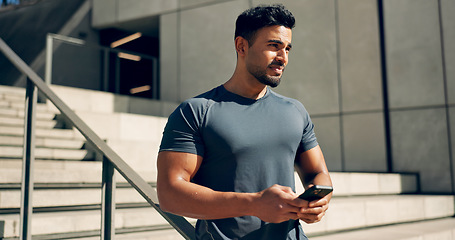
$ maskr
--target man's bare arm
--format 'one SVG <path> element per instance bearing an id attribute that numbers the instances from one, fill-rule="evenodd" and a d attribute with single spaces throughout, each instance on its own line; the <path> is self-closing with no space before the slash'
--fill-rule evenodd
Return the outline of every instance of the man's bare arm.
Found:
<path id="1" fill-rule="evenodd" d="M 319 146 L 313 148 L 304 152 L 297 156 L 296 163 L 296 169 L 300 177 L 305 189 L 307 189 L 313 185 L 321 185 L 332 186 L 331 180 L 325 161 L 324 157 L 321 150 Z M 315 201 L 309 203 L 308 208 L 302 208 L 300 213 L 299 218 L 307 223 L 312 223 L 319 222 L 325 214 L 328 208 L 328 205 L 332 197 L 332 193 L 323 198 L 319 200 Z"/>
<path id="2" fill-rule="evenodd" d="M 249 193 L 219 192 L 191 182 L 202 162 L 202 157 L 194 154 L 168 151 L 164 151 L 159 153 L 157 164 L 158 170 L 157 190 L 161 208 L 165 211 L 184 216 L 201 219 L 215 219 L 235 217 L 249 215 L 256 216 L 267 222 L 279 222 L 298 218 L 297 214 L 301 208 L 295 206 L 305 204 L 303 200 L 296 198 L 296 195 L 290 188 L 276 185 L 257 193 Z"/>
<path id="3" fill-rule="evenodd" d="M 304 152 L 297 156 L 296 165 L 296 169 L 304 185 L 305 189 L 309 188 L 313 185 L 323 185 L 332 186 L 331 179 L 326 165 L 324 157 L 321 150 L 319 146 L 313 148 Z"/>

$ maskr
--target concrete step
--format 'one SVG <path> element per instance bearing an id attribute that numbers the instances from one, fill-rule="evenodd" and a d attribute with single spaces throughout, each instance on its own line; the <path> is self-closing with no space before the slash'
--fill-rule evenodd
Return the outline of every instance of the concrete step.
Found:
<path id="1" fill-rule="evenodd" d="M 36 128 L 35 135 L 38 139 L 39 137 L 44 138 L 49 138 L 70 139 L 84 139 L 84 138 L 77 130 L 69 129 L 48 129 Z M 24 128 L 22 127 L 8 126 L 4 126 L 0 125 L 0 135 L 19 136 L 23 136 L 24 134 Z"/>
<path id="2" fill-rule="evenodd" d="M 99 210 L 87 210 L 83 211 L 75 211 L 59 212 L 55 213 L 51 212 L 45 213 L 34 213 L 33 216 L 31 229 L 32 235 L 51 234 L 86 231 L 94 231 L 100 229 L 101 218 Z M 138 227 L 143 227 L 161 225 L 168 225 L 167 221 L 163 218 L 151 207 L 141 207 L 137 208 L 116 209 L 115 217 L 115 226 L 120 229 Z M 19 230 L 19 214 L 6 214 L 4 215 L 0 215 L 0 221 L 4 221 L 4 237 L 17 237 Z"/>
<path id="3" fill-rule="evenodd" d="M 102 163 L 98 161 L 74 161 L 52 160 L 36 160 L 34 164 L 33 179 L 35 183 L 101 183 Z M 15 184 L 21 182 L 22 170 L 22 161 L 17 159 L 0 159 L 0 184 Z M 152 169 L 143 169 L 137 172 L 146 182 L 156 182 L 156 172 Z M 127 182 L 119 173 L 116 178 L 117 182 Z"/>
<path id="4" fill-rule="evenodd" d="M 49 171 L 62 171 L 66 174 L 70 173 L 67 171 L 78 172 L 85 172 L 98 169 L 101 169 L 101 161 L 75 161 L 53 160 L 41 160 L 39 159 L 34 161 L 34 168 L 36 171 L 40 171 L 44 170 Z M 8 171 L 22 170 L 22 159 L 9 159 L 5 158 L 0 160 L 0 171 L 4 170 L 6 175 L 7 170 Z M 17 183 L 19 182 L 12 181 L 9 183 Z M 0 182 L 1 183 L 5 182 Z"/>
<path id="5" fill-rule="evenodd" d="M 10 86 L 0 85 L 0 100 L 12 100 L 10 99 L 18 100 L 22 99 L 23 101 L 25 98 L 25 88 L 14 87 Z"/>
<path id="6" fill-rule="evenodd" d="M 126 240 L 183 240 L 184 238 L 174 229 L 169 225 L 158 225 L 141 227 L 129 228 L 117 228 L 115 232 L 115 239 Z M 33 239 L 50 240 L 63 239 L 72 240 L 70 239 L 79 240 L 100 240 L 100 235 L 99 231 L 84 231 L 86 232 L 66 233 L 61 234 L 39 235 L 40 236 L 35 235 Z"/>
<path id="7" fill-rule="evenodd" d="M 21 97 L 22 96 L 12 95 L 4 95 L 4 96 L 1 103 L 0 104 L 0 108 L 10 108 L 24 111 L 26 103 L 25 100 L 25 95 Z M 54 112 L 55 113 L 59 111 L 55 108 L 49 108 L 47 104 L 45 103 L 39 103 L 38 101 L 36 107 L 38 111 L 50 112 Z"/>
<path id="8" fill-rule="evenodd" d="M 91 151 L 80 149 L 68 149 L 46 148 L 41 148 L 37 147 L 34 151 L 35 157 L 37 159 L 50 159 L 73 160 L 95 160 L 95 154 Z M 0 156 L 7 158 L 23 158 L 23 146 L 0 146 Z"/>
<path id="9" fill-rule="evenodd" d="M 5 92 L 10 93 L 25 94 L 25 88 L 18 87 L 5 85 L 0 85 L 0 93 L 4 93 Z"/>
<path id="10" fill-rule="evenodd" d="M 128 233 L 122 233 L 120 228 L 116 233 L 115 237 L 117 238 L 115 239 L 128 240 L 182 240 L 184 239 L 176 230 L 172 229 L 167 230 L 167 229 L 162 230 L 142 231 Z M 98 237 L 84 238 L 71 238 L 69 239 L 80 240 L 100 240 L 99 235 Z"/>
<path id="11" fill-rule="evenodd" d="M 24 125 L 24 119 L 22 118 L 14 117 L 10 117 L 0 116 L 0 125 L 4 126 L 23 127 Z M 36 127 L 41 128 L 53 128 L 57 126 L 58 124 L 59 123 L 55 120 L 46 120 L 40 119 L 36 121 Z"/>
<path id="12" fill-rule="evenodd" d="M 344 173 L 332 172 L 331 177 L 333 182 L 335 195 L 338 196 L 367 195 L 391 194 L 414 193 L 418 191 L 418 178 L 417 174 L 409 173 L 356 173 L 352 172 Z"/>
<path id="13" fill-rule="evenodd" d="M 10 108 L 10 107 L 18 109 L 24 109 L 25 107 L 25 88 L 14 87 L 8 86 L 0 85 L 0 107 L 4 106 Z M 54 111 L 53 109 L 48 107 L 46 103 L 38 103 L 37 106 L 38 110 L 50 111 Z"/>
<path id="14" fill-rule="evenodd" d="M 38 185 L 36 185 L 33 194 L 33 208 L 48 207 L 77 206 L 86 205 L 92 205 L 101 204 L 101 184 L 97 184 L 97 186 L 84 187 L 84 185 L 74 185 L 73 188 L 68 188 L 72 185 L 54 185 L 46 184 L 36 189 Z M 123 184 L 117 188 L 115 194 L 115 198 L 116 204 L 125 203 L 146 203 L 145 199 L 133 188 L 128 185 Z M 20 186 L 14 186 L 14 188 L 4 190 L 0 190 L 0 209 L 9 209 L 20 208 L 21 196 Z M 48 188 L 45 186 L 50 186 L 53 188 Z M 59 186 L 62 186 L 61 190 Z"/>
<path id="15" fill-rule="evenodd" d="M 25 113 L 24 109 L 8 108 L 0 108 L 0 116 L 9 117 L 24 118 L 25 114 Z M 36 119 L 43 120 L 51 120 L 55 118 L 56 114 L 56 112 L 44 111 L 37 111 L 36 114 Z"/>
<path id="16" fill-rule="evenodd" d="M 323 236 L 309 236 L 311 240 L 381 240 L 385 239 L 400 240 L 455 240 L 455 218 L 445 218 L 441 219 L 403 224 L 366 229 L 327 235 Z M 163 230 L 159 231 L 148 231 L 122 234 L 120 233 L 116 233 L 116 239 L 129 240 L 129 239 L 140 240 L 182 240 L 183 238 L 174 230 Z M 68 239 L 81 240 L 99 240 L 99 236 L 95 237 L 71 238 Z"/>
<path id="17" fill-rule="evenodd" d="M 402 174 L 396 174 L 352 173 L 332 172 L 334 188 L 334 196 L 348 196 L 390 194 L 415 193 L 415 191 L 403 191 L 403 189 L 410 189 L 415 187 L 400 188 L 403 184 L 401 180 Z M 35 169 L 35 182 L 99 182 L 101 178 L 101 162 L 85 161 L 38 160 L 37 160 L 34 165 Z M 0 159 L 0 183 L 19 183 L 21 180 L 21 173 L 22 163 L 21 159 Z M 155 182 L 156 178 L 156 174 L 155 169 L 143 169 L 138 173 L 147 181 Z M 296 176 L 296 193 L 303 192 L 303 187 Z M 413 179 L 417 176 L 405 174 L 403 178 L 409 178 Z M 353 185 L 357 186 L 352 190 L 348 190 L 350 189 L 342 186 Z M 378 184 L 384 182 L 388 179 L 387 185 Z M 357 181 L 359 174 L 363 181 Z M 371 184 L 375 182 L 378 183 L 377 185 Z M 414 181 L 404 181 L 406 182 L 415 182 Z M 94 177 L 86 178 L 92 175 Z"/>
<path id="18" fill-rule="evenodd" d="M 308 235 L 314 235 L 364 228 L 369 228 L 400 223 L 431 220 L 453 216 L 453 196 L 420 196 L 392 196 L 370 197 L 368 199 L 364 197 L 358 198 L 341 199 L 334 198 L 330 209 L 322 223 L 312 224 L 311 225 L 303 224 L 303 228 Z M 64 212 L 59 213 L 55 212 L 41 212 L 33 214 L 32 229 L 32 234 L 45 234 L 97 230 L 99 227 L 99 210 Z M 121 209 L 116 212 L 115 224 L 117 228 L 128 228 L 166 224 L 165 220 L 160 216 L 151 208 L 137 208 Z M 17 231 L 18 219 L 18 214 L 6 214 L 0 216 L 0 220 L 5 220 L 5 236 L 12 238 Z M 326 228 L 321 232 L 321 225 L 325 224 Z M 352 239 L 350 238 L 336 238 L 339 239 Z M 367 237 L 362 239 L 371 239 Z M 318 225 L 315 229 L 314 225 Z"/>
<path id="19" fill-rule="evenodd" d="M 340 172 L 332 172 L 330 173 L 332 180 L 334 189 L 333 194 L 335 196 L 348 196 L 371 195 L 397 194 L 410 193 L 416 193 L 418 190 L 418 182 L 416 174 L 380 173 L 362 173 Z M 304 189 L 297 173 L 295 173 L 296 185 L 296 193 L 303 193 Z"/>
<path id="20" fill-rule="evenodd" d="M 116 229 L 115 239 L 126 240 L 185 240 L 177 231 L 173 229 L 169 229 L 170 226 L 149 226 L 151 227 L 138 228 L 120 229 Z M 66 237 L 69 235 L 62 235 L 68 240 L 99 240 L 100 238 L 99 233 L 91 232 L 92 236 L 82 237 L 78 236 L 70 237 Z M 56 239 L 55 237 L 51 239 Z"/>
<path id="21" fill-rule="evenodd" d="M 79 149 L 83 148 L 85 141 L 81 140 L 63 139 L 61 139 L 45 138 L 40 137 L 35 139 L 35 146 L 43 148 L 43 147 L 48 148 L 58 148 L 75 149 Z M 23 137 L 21 136 L 4 136 L 0 135 L 0 146 L 23 146 Z"/>
<path id="22" fill-rule="evenodd" d="M 366 240 L 364 239 L 373 240 L 381 240 L 385 239 L 402 240 L 455 240 L 455 218 L 445 218 L 441 219 L 432 220 L 410 223 L 379 227 L 346 232 L 339 233 L 322 236 L 317 236 L 311 237 L 311 240 Z"/>
<path id="23" fill-rule="evenodd" d="M 78 166 L 78 170 L 69 169 L 65 168 L 69 165 L 62 165 L 63 169 L 34 169 L 33 174 L 33 179 L 35 183 L 92 183 L 101 182 L 101 175 L 102 171 L 100 162 L 84 162 L 83 166 Z M 21 182 L 22 173 L 22 169 L 12 168 L 5 168 L 1 167 L 0 170 L 0 184 L 19 183 Z"/>
<path id="24" fill-rule="evenodd" d="M 427 220 L 454 216 L 454 196 L 448 195 L 386 195 L 384 196 L 350 197 L 341 197 L 332 199 L 329 210 L 321 222 L 314 224 L 304 224 L 304 229 L 306 233 L 316 234 L 379 226 L 407 222 Z"/>

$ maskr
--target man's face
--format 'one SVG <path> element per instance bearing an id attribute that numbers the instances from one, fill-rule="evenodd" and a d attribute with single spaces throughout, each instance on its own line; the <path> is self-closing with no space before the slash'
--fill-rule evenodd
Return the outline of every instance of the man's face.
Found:
<path id="1" fill-rule="evenodd" d="M 281 26 L 268 26 L 270 27 L 265 27 L 257 31 L 253 44 L 249 46 L 248 53 L 245 59 L 247 71 L 256 78 L 260 83 L 274 87 L 279 85 L 281 78 L 288 61 L 288 55 L 291 48 L 291 43 L 292 33 L 291 29 Z"/>

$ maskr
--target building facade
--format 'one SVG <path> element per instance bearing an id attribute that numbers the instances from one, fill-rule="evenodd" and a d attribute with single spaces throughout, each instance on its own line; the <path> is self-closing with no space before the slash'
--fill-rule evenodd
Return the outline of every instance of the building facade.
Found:
<path id="1" fill-rule="evenodd" d="M 419 172 L 422 192 L 453 192 L 454 187 L 455 111 L 455 13 L 455 2 L 448 0 L 382 0 L 286 0 L 281 2 L 293 12 L 297 20 L 293 35 L 293 48 L 283 81 L 276 91 L 284 95 L 298 99 L 306 106 L 316 125 L 316 131 L 330 171 L 386 172 Z M 162 101 L 179 102 L 224 83 L 233 72 L 236 58 L 233 43 L 233 35 L 236 16 L 246 8 L 271 1 L 241 0 L 224 1 L 204 0 L 158 1 L 94 0 L 92 27 L 101 28 L 125 25 L 135 25 L 138 30 L 148 24 L 158 26 L 160 70 L 160 97 Z"/>
<path id="2" fill-rule="evenodd" d="M 296 16 L 296 26 L 293 32 L 293 49 L 281 85 L 275 89 L 278 93 L 300 100 L 310 113 L 316 126 L 315 130 L 331 171 L 376 172 L 419 172 L 422 193 L 455 193 L 455 4 L 452 0 L 279 0 Z M 161 110 L 159 115 L 166 117 L 181 101 L 218 86 L 230 78 L 235 66 L 234 33 L 235 19 L 244 9 L 260 4 L 273 2 L 265 0 L 92 0 L 91 12 L 84 18 L 67 35 L 109 48 L 110 44 L 122 37 L 139 32 L 142 37 L 118 48 L 141 53 L 159 62 L 152 72 L 147 70 L 138 75 L 139 69 L 126 60 L 107 61 L 109 54 L 99 53 L 99 49 L 86 53 L 78 48 L 73 49 L 60 47 L 54 53 L 55 58 L 73 56 L 69 64 L 56 59 L 55 73 L 71 73 L 75 80 L 69 83 L 58 82 L 72 78 L 55 75 L 54 83 L 84 88 L 130 94 L 133 87 L 147 84 L 138 78 L 151 75 L 158 79 L 149 87 L 153 93 L 145 96 L 156 101 L 153 105 Z M 121 66 L 120 73 L 107 69 L 104 64 Z M 69 70 L 69 66 L 80 66 L 89 71 Z M 44 71 L 44 62 L 35 70 L 41 75 Z M 109 80 L 108 75 L 115 75 L 116 80 Z M 74 0 L 78 5 L 85 1 Z"/>

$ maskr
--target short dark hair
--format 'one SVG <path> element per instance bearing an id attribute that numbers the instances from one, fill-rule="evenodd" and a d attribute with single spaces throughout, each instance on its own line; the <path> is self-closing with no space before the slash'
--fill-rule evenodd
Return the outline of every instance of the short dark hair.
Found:
<path id="1" fill-rule="evenodd" d="M 264 27 L 272 26 L 277 25 L 286 27 L 292 29 L 295 25 L 295 19 L 292 13 L 281 4 L 274 4 L 270 5 L 260 5 L 256 7 L 248 9 L 239 15 L 236 21 L 235 38 L 239 36 L 245 38 L 248 42 L 250 46 L 254 43 L 254 37 L 256 32 L 260 29 Z"/>

